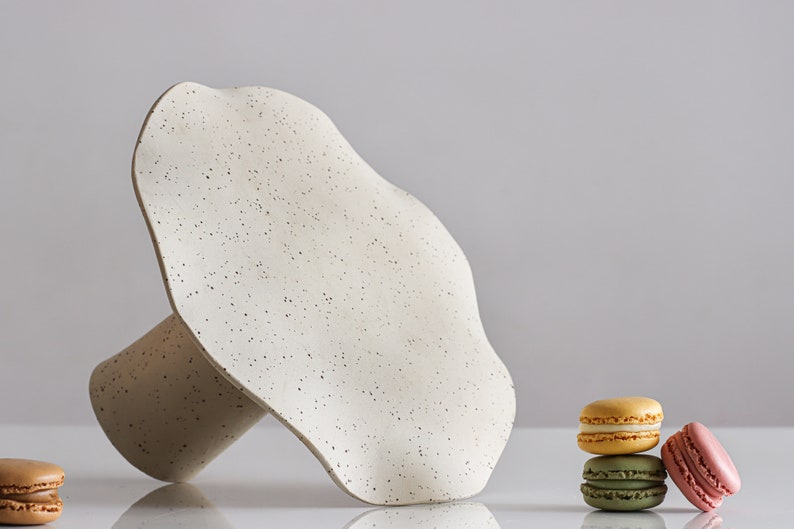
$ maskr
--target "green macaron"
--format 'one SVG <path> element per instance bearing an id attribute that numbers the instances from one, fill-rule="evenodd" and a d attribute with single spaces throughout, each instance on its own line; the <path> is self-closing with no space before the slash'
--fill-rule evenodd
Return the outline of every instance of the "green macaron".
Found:
<path id="1" fill-rule="evenodd" d="M 615 456 L 603 456 L 591 458 L 585 463 L 582 477 L 587 481 L 581 484 L 580 489 L 587 504 L 598 509 L 617 511 L 634 511 L 652 508 L 663 502 L 667 489 L 664 481 L 667 475 L 663 463 L 658 457 L 647 455 L 619 455 Z"/>

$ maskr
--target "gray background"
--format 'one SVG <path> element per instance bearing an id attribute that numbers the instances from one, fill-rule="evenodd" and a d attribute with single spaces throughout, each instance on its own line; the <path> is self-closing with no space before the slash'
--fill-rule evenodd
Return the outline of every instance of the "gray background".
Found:
<path id="1" fill-rule="evenodd" d="M 386 178 L 420 198 L 440 217 L 466 252 L 473 269 L 486 331 L 515 378 L 519 425 L 575 425 L 580 407 L 594 398 L 644 393 L 663 402 L 669 427 L 697 419 L 710 425 L 794 425 L 791 351 L 794 340 L 794 36 L 794 3 L 788 2 L 316 2 L 44 2 L 0 1 L 0 148 L 2 251 L 0 258 L 0 398 L 6 423 L 91 423 L 87 383 L 92 366 L 131 343 L 170 312 L 152 247 L 130 183 L 130 159 L 138 131 L 149 106 L 170 85 L 187 79 L 217 87 L 260 84 L 292 92 L 324 109 L 363 157 Z"/>

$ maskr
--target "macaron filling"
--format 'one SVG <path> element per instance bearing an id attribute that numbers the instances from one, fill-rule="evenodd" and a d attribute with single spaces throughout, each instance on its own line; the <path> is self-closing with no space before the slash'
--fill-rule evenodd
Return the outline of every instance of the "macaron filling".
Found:
<path id="1" fill-rule="evenodd" d="M 635 432 L 654 431 L 660 429 L 661 423 L 647 424 L 598 424 L 580 423 L 579 430 L 582 433 L 602 433 L 625 432 Z"/>
<path id="2" fill-rule="evenodd" d="M 586 480 L 586 484 L 599 489 L 610 489 L 633 490 L 650 489 L 659 485 L 659 481 L 655 480 L 613 480 L 591 480 Z"/>
<path id="3" fill-rule="evenodd" d="M 8 500 L 23 503 L 39 503 L 43 504 L 56 503 L 61 501 L 57 491 L 57 489 L 48 489 L 22 494 L 0 494 L 0 500 Z"/>

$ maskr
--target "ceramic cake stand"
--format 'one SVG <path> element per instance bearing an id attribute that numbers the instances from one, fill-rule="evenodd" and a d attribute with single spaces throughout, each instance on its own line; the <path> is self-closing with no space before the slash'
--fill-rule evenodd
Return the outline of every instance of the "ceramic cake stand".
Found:
<path id="1" fill-rule="evenodd" d="M 436 217 L 416 199 L 383 179 L 359 157 L 326 115 L 305 101 L 274 89 L 255 87 L 216 90 L 190 82 L 173 86 L 153 106 L 143 126 L 133 160 L 133 181 L 157 254 L 173 314 L 124 351 L 97 366 L 90 380 L 90 395 L 96 416 L 113 445 L 135 466 L 157 479 L 182 482 L 193 476 L 269 411 L 310 449 L 340 489 L 371 504 L 411 504 L 468 498 L 482 490 L 507 441 L 514 417 L 515 397 L 509 373 L 489 344 L 480 321 L 471 273 L 463 253 Z"/>

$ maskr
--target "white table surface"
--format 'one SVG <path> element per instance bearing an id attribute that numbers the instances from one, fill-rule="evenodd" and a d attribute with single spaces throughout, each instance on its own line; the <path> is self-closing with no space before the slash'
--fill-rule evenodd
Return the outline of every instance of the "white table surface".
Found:
<path id="1" fill-rule="evenodd" d="M 716 529 L 714 516 L 703 516 L 685 500 L 669 479 L 667 499 L 661 506 L 642 514 L 597 512 L 585 505 L 578 490 L 582 466 L 589 456 L 576 448 L 576 429 L 516 429 L 486 489 L 478 496 L 462 503 L 431 506 L 382 508 L 366 505 L 339 491 L 305 447 L 271 418 L 267 418 L 207 467 L 191 484 L 168 487 L 134 469 L 113 449 L 98 426 L 0 426 L 0 457 L 21 457 L 51 461 L 64 467 L 68 476 L 60 492 L 65 504 L 64 515 L 51 525 L 63 529 L 154 527 L 165 529 L 180 527 L 230 529 L 276 527 L 354 529 L 366 527 L 414 528 L 421 527 L 558 528 L 609 527 L 619 528 Z M 794 508 L 792 478 L 794 474 L 794 428 L 712 429 L 732 456 L 744 482 L 741 492 L 727 499 L 718 511 L 724 528 L 792 527 Z M 674 430 L 664 429 L 663 440 Z M 650 452 L 658 456 L 659 446 Z"/>

